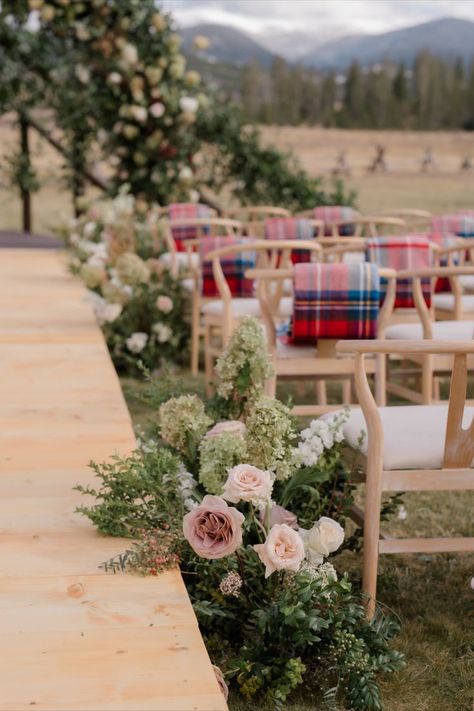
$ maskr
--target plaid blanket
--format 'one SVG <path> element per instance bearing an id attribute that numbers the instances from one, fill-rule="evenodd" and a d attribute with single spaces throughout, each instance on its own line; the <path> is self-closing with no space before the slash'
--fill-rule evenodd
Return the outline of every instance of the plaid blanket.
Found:
<path id="1" fill-rule="evenodd" d="M 278 241 L 279 240 L 312 240 L 314 237 L 314 227 L 309 219 L 288 217 L 286 218 L 270 218 L 266 219 L 264 224 L 265 234 L 265 239 Z M 308 250 L 293 250 L 291 258 L 293 263 L 302 263 L 310 261 L 311 255 Z"/>
<path id="2" fill-rule="evenodd" d="M 195 239 L 198 235 L 196 227 L 192 225 L 182 226 L 172 226 L 173 221 L 178 221 L 184 219 L 196 219 L 209 218 L 211 214 L 209 207 L 206 205 L 198 203 L 171 203 L 168 207 L 168 218 L 171 224 L 171 233 L 176 245 L 177 251 L 181 252 L 185 251 L 184 240 Z M 206 227 L 203 231 L 206 232 Z"/>
<path id="3" fill-rule="evenodd" d="M 372 264 L 327 264 L 312 263 L 294 265 L 294 302 L 291 338 L 294 343 L 307 343 L 323 338 L 369 339 L 376 337 L 377 319 L 379 313 L 380 287 L 377 267 Z"/>
<path id="4" fill-rule="evenodd" d="M 432 250 L 427 237 L 419 235 L 409 235 L 407 236 L 397 236 L 370 238 L 366 243 L 366 260 L 376 264 L 380 267 L 393 269 L 398 272 L 402 270 L 423 268 L 432 266 Z M 414 308 L 415 306 L 412 289 L 413 285 L 413 279 L 397 279 L 395 303 L 395 308 Z M 428 308 L 431 304 L 431 278 L 423 278 L 421 282 L 423 295 Z M 381 299 L 384 299 L 387 286 L 387 279 L 381 279 Z"/>
<path id="5" fill-rule="evenodd" d="M 245 271 L 256 266 L 256 252 L 245 248 L 249 241 L 242 237 L 230 236 L 209 236 L 201 239 L 199 248 L 202 271 L 201 293 L 205 297 L 219 297 L 219 292 L 213 274 L 212 261 L 205 261 L 205 256 L 215 249 L 242 244 L 242 251 L 227 255 L 220 260 L 224 276 L 233 297 L 254 297 L 254 281 L 245 278 Z"/>
<path id="6" fill-rule="evenodd" d="M 474 237 L 474 211 L 466 211 L 450 214 L 439 215 L 432 218 L 432 231 L 435 233 L 453 234 L 459 237 Z"/>
<path id="7" fill-rule="evenodd" d="M 353 208 L 346 206 L 317 206 L 313 210 L 314 219 L 321 220 L 325 223 L 324 236 L 331 236 L 332 232 L 331 223 L 337 222 L 343 220 L 349 220 L 355 216 L 356 212 Z M 338 231 L 340 236 L 353 236 L 355 232 L 355 226 L 349 224 L 340 227 Z"/>

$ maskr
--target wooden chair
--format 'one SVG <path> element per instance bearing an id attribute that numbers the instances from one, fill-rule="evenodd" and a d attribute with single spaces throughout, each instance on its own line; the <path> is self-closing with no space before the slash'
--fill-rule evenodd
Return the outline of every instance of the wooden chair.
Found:
<path id="1" fill-rule="evenodd" d="M 444 321 L 434 321 L 432 310 L 427 306 L 422 290 L 422 279 L 449 278 L 453 284 L 460 276 L 474 276 L 474 266 L 450 266 L 448 267 L 436 267 L 397 273 L 400 278 L 412 280 L 413 296 L 418 316 L 418 322 L 397 323 L 388 325 L 385 331 L 385 338 L 395 345 L 398 341 L 423 339 L 449 343 L 451 341 L 467 341 L 474 337 L 474 320 Z M 406 381 L 409 374 L 405 369 L 397 369 L 389 370 L 387 380 L 387 392 L 416 403 L 428 405 L 440 400 L 438 379 L 449 374 L 451 367 L 450 358 L 442 355 L 415 354 L 406 359 L 405 364 L 410 364 L 415 367 L 420 379 L 420 389 L 416 390 L 405 383 L 395 382 L 401 376 Z M 474 369 L 474 358 L 469 358 L 469 368 Z"/>
<path id="2" fill-rule="evenodd" d="M 361 410 L 352 410 L 344 429 L 347 442 L 365 455 L 365 481 L 363 590 L 367 597 L 367 615 L 370 619 L 374 615 L 377 583 L 378 558 L 380 553 L 422 553 L 474 551 L 474 537 L 424 538 L 397 539 L 380 537 L 381 500 L 383 492 L 434 491 L 461 491 L 474 489 L 474 408 L 465 407 L 467 383 L 467 360 L 474 357 L 474 341 L 463 342 L 429 341 L 377 341 L 353 341 L 339 342 L 337 349 L 342 354 L 355 354 L 355 383 Z M 395 352 L 399 357 L 441 356 L 451 358 L 452 370 L 449 405 L 409 406 L 378 408 L 369 387 L 365 364 L 365 355 L 384 355 Z M 365 429 L 367 436 L 361 443 L 360 435 Z"/>
<path id="3" fill-rule="evenodd" d="M 226 217 L 233 219 L 237 219 L 243 222 L 259 222 L 272 217 L 288 217 L 291 215 L 290 211 L 282 207 L 266 205 L 251 205 L 247 206 L 241 206 L 237 208 L 233 208 L 226 210 Z"/>
<path id="4" fill-rule="evenodd" d="M 391 217 L 400 218 L 404 220 L 409 231 L 424 231 L 429 232 L 431 227 L 433 216 L 431 212 L 422 209 L 404 208 L 397 208 L 384 211 L 378 211 L 373 214 L 377 217 Z"/>
<path id="5" fill-rule="evenodd" d="M 435 293 L 433 299 L 436 320 L 474 320 L 474 277 L 467 274 L 460 273 L 457 278 L 450 279 L 450 291 Z M 445 262 L 449 266 L 474 266 L 474 239 L 466 238 L 458 238 L 452 246 L 440 250 L 439 259 L 441 263 Z"/>
<path id="6" fill-rule="evenodd" d="M 261 318 L 260 302 L 255 288 L 255 295 L 248 298 L 233 298 L 232 293 L 222 266 L 222 261 L 250 251 L 255 254 L 255 267 L 265 267 L 277 272 L 286 270 L 291 262 L 291 256 L 294 251 L 303 249 L 310 252 L 312 260 L 316 261 L 321 258 L 322 248 L 314 241 L 295 240 L 261 241 L 249 240 L 246 244 L 234 245 L 215 250 L 206 255 L 206 262 L 211 262 L 213 276 L 221 298 L 209 304 L 204 304 L 201 309 L 201 316 L 203 321 L 205 348 L 205 366 L 206 382 L 209 388 L 212 378 L 214 361 L 228 344 L 231 334 L 241 319 L 249 314 Z M 292 310 L 292 298 L 283 294 L 283 280 L 271 297 L 271 311 L 275 310 L 281 316 L 290 317 Z M 244 277 L 255 280 L 251 270 L 247 270 Z"/>
<path id="7" fill-rule="evenodd" d="M 167 219 L 161 221 L 160 227 L 165 252 L 160 255 L 159 259 L 171 272 L 175 276 L 191 276 L 189 270 L 199 267 L 198 256 L 190 257 L 186 250 L 185 243 L 193 239 L 199 239 L 207 235 L 213 236 L 224 235 L 243 235 L 244 228 L 241 222 L 224 218 L 210 217 L 212 218 L 185 218 L 171 221 Z M 182 229 L 185 235 L 178 245 L 172 234 L 175 228 Z"/>
<path id="8" fill-rule="evenodd" d="M 278 337 L 280 309 L 275 301 L 273 285 L 293 278 L 294 266 L 284 269 L 276 270 L 269 268 L 252 269 L 250 275 L 258 280 L 258 291 L 263 321 L 266 329 L 269 352 L 272 359 L 274 374 L 268 384 L 268 391 L 271 396 L 275 396 L 278 377 L 293 380 L 316 378 L 318 404 L 293 406 L 293 414 L 302 416 L 322 414 L 330 409 L 340 408 L 340 405 L 329 406 L 327 402 L 326 380 L 334 380 L 343 382 L 343 404 L 351 404 L 351 388 L 354 372 L 353 359 L 339 356 L 335 349 L 339 339 L 329 338 L 319 338 L 316 345 L 281 344 Z M 379 277 L 384 277 L 388 280 L 387 294 L 378 316 L 377 329 L 377 336 L 382 338 L 393 307 L 395 295 L 395 271 L 387 269 L 378 271 Z M 385 404 L 385 360 L 374 358 L 368 366 L 372 375 L 376 375 L 376 400 L 381 404 Z"/>

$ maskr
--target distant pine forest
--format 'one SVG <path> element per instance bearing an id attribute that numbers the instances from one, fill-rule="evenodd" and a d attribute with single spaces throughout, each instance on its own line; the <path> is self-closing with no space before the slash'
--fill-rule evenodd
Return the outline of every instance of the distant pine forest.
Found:
<path id="1" fill-rule="evenodd" d="M 474 130 L 474 59 L 468 67 L 461 59 L 453 60 L 437 57 L 427 51 L 421 51 L 411 65 L 384 62 L 365 68 L 354 61 L 346 72 L 324 72 L 287 63 L 284 59 L 276 58 L 268 70 L 255 61 L 242 67 L 215 65 L 199 66 L 200 70 L 220 91 L 238 100 L 248 121 L 266 124 L 295 125 L 303 124 L 345 128 L 380 129 L 439 130 L 443 129 Z"/>

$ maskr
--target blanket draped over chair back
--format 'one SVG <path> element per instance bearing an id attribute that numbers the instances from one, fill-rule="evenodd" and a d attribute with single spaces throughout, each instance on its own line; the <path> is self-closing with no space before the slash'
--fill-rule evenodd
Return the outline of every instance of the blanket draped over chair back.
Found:
<path id="1" fill-rule="evenodd" d="M 313 215 L 315 220 L 321 220 L 325 223 L 324 234 L 326 236 L 332 236 L 332 228 L 331 223 L 349 220 L 355 217 L 357 213 L 352 207 L 335 205 L 337 206 L 318 206 L 313 209 Z M 355 226 L 350 224 L 345 225 L 341 225 L 337 232 L 341 236 L 353 236 L 355 231 Z"/>
<path id="2" fill-rule="evenodd" d="M 432 231 L 436 233 L 451 234 L 460 237 L 474 237 L 474 211 L 465 210 L 458 213 L 446 214 L 435 216 L 432 219 Z"/>
<path id="3" fill-rule="evenodd" d="M 253 297 L 255 289 L 254 281 L 245 277 L 246 270 L 256 266 L 256 252 L 250 248 L 245 248 L 249 243 L 249 239 L 244 237 L 228 235 L 230 236 L 205 236 L 200 241 L 199 250 L 202 269 L 202 287 L 201 292 L 203 297 L 219 297 L 219 291 L 214 278 L 212 261 L 205 261 L 205 257 L 214 250 L 235 245 L 242 245 L 242 251 L 231 253 L 220 258 L 221 267 L 225 278 L 233 297 Z"/>
<path id="4" fill-rule="evenodd" d="M 265 239 L 278 241 L 279 240 L 312 240 L 315 235 L 315 228 L 310 219 L 292 217 L 284 218 L 267 218 L 265 221 Z M 291 257 L 293 263 L 304 263 L 311 261 L 311 253 L 307 250 L 293 250 Z"/>
<path id="5" fill-rule="evenodd" d="M 427 237 L 418 235 L 379 237 L 368 239 L 366 243 L 366 260 L 375 264 L 379 267 L 393 269 L 397 271 L 432 267 L 432 248 Z M 395 308 L 414 308 L 415 304 L 413 296 L 413 279 L 397 279 L 396 289 Z M 428 308 L 431 304 L 432 290 L 430 277 L 421 280 L 423 295 Z M 386 287 L 386 279 L 381 279 L 381 300 L 385 299 Z"/>
<path id="6" fill-rule="evenodd" d="M 173 221 L 178 221 L 184 219 L 201 219 L 210 218 L 212 213 L 210 209 L 207 205 L 199 203 L 171 203 L 168 207 L 168 218 L 171 224 L 171 233 L 176 245 L 177 251 L 182 252 L 186 250 L 183 241 L 198 238 L 198 231 L 197 227 L 191 224 L 189 225 L 173 226 Z M 202 230 L 206 232 L 208 228 L 204 227 Z"/>
<path id="7" fill-rule="evenodd" d="M 335 339 L 375 339 L 380 305 L 380 282 L 377 266 L 368 263 L 346 264 L 309 263 L 294 265 L 294 296 L 293 319 L 290 338 L 295 343 L 310 343 L 322 338 Z"/>

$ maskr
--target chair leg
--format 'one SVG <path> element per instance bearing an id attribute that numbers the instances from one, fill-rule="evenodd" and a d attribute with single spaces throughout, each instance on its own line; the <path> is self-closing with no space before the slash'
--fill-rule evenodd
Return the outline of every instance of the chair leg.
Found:
<path id="1" fill-rule="evenodd" d="M 367 597 L 366 611 L 368 620 L 372 618 L 375 612 L 376 600 L 380 529 L 381 489 L 381 482 L 380 471 L 376 471 L 368 462 L 366 476 L 365 508 L 364 537 L 363 580 L 362 588 Z"/>
<path id="2" fill-rule="evenodd" d="M 200 319 L 200 309 L 199 302 L 193 300 L 192 309 L 191 338 L 191 372 L 194 377 L 199 373 L 199 345 L 201 332 Z"/>
<path id="3" fill-rule="evenodd" d="M 421 378 L 421 388 L 422 404 L 427 405 L 432 403 L 433 399 L 433 356 L 430 354 L 425 356 L 422 363 Z"/>
<path id="4" fill-rule="evenodd" d="M 385 354 L 377 354 L 376 357 L 375 389 L 375 398 L 377 406 L 386 406 L 387 369 L 387 359 Z"/>
<path id="5" fill-rule="evenodd" d="M 316 391 L 318 400 L 318 404 L 322 406 L 327 406 L 327 398 L 326 381 L 318 379 L 316 382 Z"/>
<path id="6" fill-rule="evenodd" d="M 213 374 L 213 357 L 211 351 L 212 328 L 209 324 L 205 324 L 204 329 L 205 362 L 205 381 L 206 395 L 210 397 L 212 393 L 212 385 L 211 385 Z"/>
<path id="7" fill-rule="evenodd" d="M 349 405 L 352 400 L 352 394 L 351 379 L 349 378 L 342 381 L 342 401 L 344 405 Z"/>

